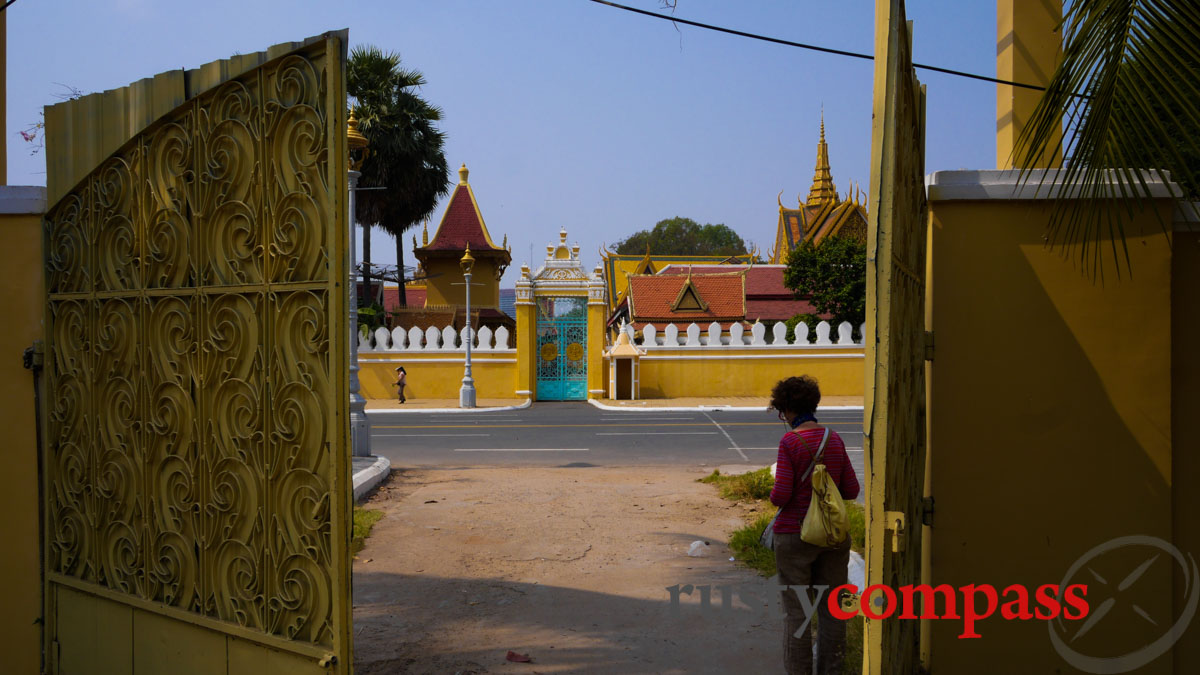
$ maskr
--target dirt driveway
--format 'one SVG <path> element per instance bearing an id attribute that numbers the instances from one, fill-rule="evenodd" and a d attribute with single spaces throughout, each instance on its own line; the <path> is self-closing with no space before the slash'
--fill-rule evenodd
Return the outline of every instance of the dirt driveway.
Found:
<path id="1" fill-rule="evenodd" d="M 354 564 L 355 667 L 357 673 L 657 673 L 780 672 L 781 625 L 777 586 L 731 561 L 726 539 L 750 508 L 721 500 L 711 486 L 695 482 L 705 472 L 674 467 L 611 468 L 580 465 L 557 468 L 466 468 L 395 471 L 367 506 L 385 512 Z M 688 546 L 695 540 L 710 541 L 705 557 L 688 557 Z M 508 650 L 531 656 L 532 663 L 506 663 Z"/>

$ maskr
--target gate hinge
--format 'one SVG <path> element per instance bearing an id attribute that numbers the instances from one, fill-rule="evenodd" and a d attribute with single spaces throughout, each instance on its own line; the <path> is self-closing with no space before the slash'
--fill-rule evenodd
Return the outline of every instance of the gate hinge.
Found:
<path id="1" fill-rule="evenodd" d="M 331 668 L 337 665 L 338 659 L 336 655 L 328 653 L 318 660 L 318 666 L 327 669 Z"/>
<path id="2" fill-rule="evenodd" d="M 924 331 L 924 339 L 925 361 L 934 361 L 934 331 Z"/>
<path id="3" fill-rule="evenodd" d="M 930 527 L 933 525 L 934 511 L 934 498 L 931 496 L 922 499 L 922 524 Z"/>
<path id="4" fill-rule="evenodd" d="M 35 340 L 32 345 L 23 351 L 23 365 L 25 369 L 36 371 L 40 371 L 44 363 L 44 344 L 42 340 Z"/>
<path id="5" fill-rule="evenodd" d="M 884 516 L 885 524 L 884 522 L 885 531 L 890 531 L 892 534 L 891 541 L 892 545 L 891 548 L 893 553 L 900 553 L 905 550 L 906 536 L 906 524 L 907 518 L 905 513 L 900 511 L 885 511 Z"/>

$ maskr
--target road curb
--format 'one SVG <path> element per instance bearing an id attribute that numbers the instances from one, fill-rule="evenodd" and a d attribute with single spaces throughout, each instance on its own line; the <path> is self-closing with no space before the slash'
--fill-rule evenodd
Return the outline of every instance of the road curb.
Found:
<path id="1" fill-rule="evenodd" d="M 378 455 L 371 466 L 354 473 L 353 480 L 353 498 L 356 503 L 381 483 L 389 475 L 391 463 L 389 459 Z"/>
<path id="2" fill-rule="evenodd" d="M 594 399 L 588 399 L 588 403 L 602 410 L 611 411 L 634 412 L 685 412 L 708 411 L 764 411 L 769 409 L 765 406 L 702 405 L 698 406 L 669 406 L 637 407 L 615 406 L 601 403 Z M 819 406 L 817 411 L 862 411 L 864 406 Z"/>
<path id="3" fill-rule="evenodd" d="M 531 407 L 532 401 L 528 399 L 521 404 L 512 406 L 470 408 L 421 408 L 399 409 L 384 409 L 366 410 L 367 415 L 409 414 L 430 413 L 480 413 L 509 411 L 525 409 Z"/>

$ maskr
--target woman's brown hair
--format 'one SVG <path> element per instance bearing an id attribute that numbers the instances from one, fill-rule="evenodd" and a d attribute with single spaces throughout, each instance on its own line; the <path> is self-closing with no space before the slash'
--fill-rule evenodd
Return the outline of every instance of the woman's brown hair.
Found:
<path id="1" fill-rule="evenodd" d="M 808 375 L 790 377 L 777 382 L 771 392 L 770 407 L 781 412 L 785 411 L 801 415 L 814 413 L 822 397 L 817 380 Z"/>

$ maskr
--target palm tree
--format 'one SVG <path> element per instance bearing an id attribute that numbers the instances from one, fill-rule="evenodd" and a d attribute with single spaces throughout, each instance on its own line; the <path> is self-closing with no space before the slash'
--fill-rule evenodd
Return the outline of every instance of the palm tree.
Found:
<path id="1" fill-rule="evenodd" d="M 405 305 L 403 241 L 404 232 L 431 214 L 439 198 L 448 194 L 449 171 L 443 151 L 445 136 L 434 124 L 441 119 L 442 111 L 424 100 L 414 91 L 426 82 L 421 72 L 402 68 L 400 55 L 367 45 L 353 48 L 347 66 L 347 88 L 354 101 L 353 111 L 359 121 L 359 128 L 369 141 L 370 153 L 363 166 L 359 186 L 385 188 L 381 190 L 365 190 L 357 194 L 356 218 L 363 224 L 364 285 L 370 290 L 370 228 L 377 225 L 395 237 L 400 286 L 400 304 Z"/>
<path id="2" fill-rule="evenodd" d="M 1125 242 L 1123 218 L 1150 205 L 1147 175 L 1174 181 L 1191 200 L 1200 197 L 1200 6 L 1193 0 L 1073 0 L 1066 10 L 1062 26 L 1063 58 L 1019 142 L 1017 155 L 1023 160 L 1021 166 L 1030 167 L 1059 150 L 1066 159 L 1060 180 L 1067 185 L 1079 185 L 1077 198 L 1060 200 L 1051 222 L 1050 241 L 1054 244 L 1081 244 L 1081 263 L 1094 274 L 1102 270 L 1105 253 L 1099 246 L 1104 238 L 1111 237 L 1113 259 L 1128 262 L 1128 251 L 1117 250 Z M 1055 139 L 1057 129 L 1065 123 L 1061 146 Z M 1032 176 L 1027 168 L 1021 178 L 1027 181 Z"/>

